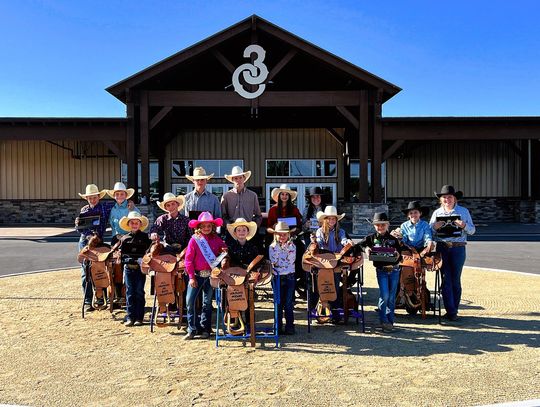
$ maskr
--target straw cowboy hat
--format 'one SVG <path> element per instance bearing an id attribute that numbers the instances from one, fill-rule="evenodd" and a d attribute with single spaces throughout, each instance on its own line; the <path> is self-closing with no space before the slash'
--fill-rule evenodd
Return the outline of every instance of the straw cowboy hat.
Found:
<path id="1" fill-rule="evenodd" d="M 323 211 L 318 211 L 316 216 L 318 221 L 321 222 L 326 218 L 329 217 L 336 217 L 338 221 L 339 221 L 345 217 L 345 213 L 338 215 L 336 207 L 332 206 L 328 206 L 324 209 L 324 213 Z"/>
<path id="2" fill-rule="evenodd" d="M 290 189 L 287 184 L 283 184 L 278 188 L 274 188 L 271 192 L 271 198 L 276 202 L 278 202 L 279 198 L 279 194 L 282 192 L 286 192 L 290 195 L 291 201 L 295 200 L 298 194 L 298 193 Z"/>
<path id="3" fill-rule="evenodd" d="M 101 199 L 106 195 L 107 191 L 108 190 L 104 190 L 100 191 L 98 187 L 94 184 L 87 184 L 86 189 L 84 194 L 78 193 L 78 194 L 81 198 L 85 199 L 90 196 L 95 195 L 99 195 L 100 200 Z"/>
<path id="4" fill-rule="evenodd" d="M 417 210 L 419 211 L 421 215 L 419 216 L 423 217 L 427 216 L 429 212 L 429 207 L 421 205 L 420 201 L 410 201 L 408 204 L 407 208 L 401 210 L 406 215 L 408 215 L 409 211 L 413 210 Z"/>
<path id="5" fill-rule="evenodd" d="M 246 183 L 251 176 L 251 171 L 246 171 L 244 172 L 242 168 L 238 166 L 233 166 L 232 170 L 230 175 L 225 174 L 224 176 L 229 182 L 233 183 L 233 182 L 232 178 L 238 176 L 244 175 Z"/>
<path id="6" fill-rule="evenodd" d="M 118 191 L 125 191 L 127 194 L 126 199 L 128 199 L 133 196 L 134 192 L 135 192 L 133 188 L 126 188 L 125 184 L 121 182 L 116 182 L 112 190 L 107 190 L 107 194 L 112 198 L 114 199 L 114 193 Z"/>
<path id="7" fill-rule="evenodd" d="M 196 167 L 193 171 L 193 175 L 186 175 L 186 178 L 191 181 L 199 180 L 204 179 L 208 180 L 212 178 L 214 175 L 214 173 L 207 175 L 205 169 L 202 167 Z"/>
<path id="8" fill-rule="evenodd" d="M 223 225 L 223 220 L 220 218 L 216 218 L 214 219 L 211 213 L 206 211 L 204 211 L 199 215 L 197 220 L 193 220 L 189 221 L 188 226 L 193 229 L 197 228 L 201 223 L 212 223 L 216 226 L 219 227 Z"/>
<path id="9" fill-rule="evenodd" d="M 227 229 L 230 235 L 236 240 L 237 240 L 234 231 L 235 233 L 236 228 L 240 226 L 244 226 L 248 228 L 248 234 L 246 238 L 248 240 L 249 240 L 254 237 L 257 232 L 258 228 L 257 223 L 252 221 L 250 222 L 247 221 L 243 218 L 237 218 L 234 223 L 230 224 L 227 225 Z"/>
<path id="10" fill-rule="evenodd" d="M 374 225 L 379 224 L 389 224 L 390 222 L 386 213 L 382 212 L 376 212 L 378 213 L 374 213 L 371 223 Z"/>
<path id="11" fill-rule="evenodd" d="M 452 195 L 458 200 L 462 198 L 463 196 L 463 192 L 461 191 L 455 191 L 455 188 L 451 185 L 444 185 L 439 193 L 435 192 L 434 193 L 437 197 L 438 198 L 439 198 L 444 195 Z"/>
<path id="12" fill-rule="evenodd" d="M 157 204 L 163 211 L 168 212 L 165 208 L 165 204 L 172 201 L 175 201 L 179 203 L 179 207 L 178 210 L 179 210 L 184 206 L 185 200 L 183 195 L 176 196 L 172 193 L 168 192 L 166 193 L 165 193 L 163 197 L 163 201 L 159 202 L 158 200 Z"/>
<path id="13" fill-rule="evenodd" d="M 149 223 L 149 222 L 148 218 L 140 214 L 139 212 L 135 211 L 130 211 L 127 216 L 122 217 L 119 222 L 119 226 L 124 230 L 126 231 L 130 231 L 129 221 L 132 220 L 138 220 L 142 223 L 141 224 L 140 230 L 143 231 L 148 227 Z"/>
<path id="14" fill-rule="evenodd" d="M 295 228 L 290 228 L 288 224 L 286 222 L 282 221 L 278 221 L 274 226 L 274 228 L 267 228 L 267 232 L 272 234 L 277 233 L 289 233 L 293 232 L 297 229 Z"/>

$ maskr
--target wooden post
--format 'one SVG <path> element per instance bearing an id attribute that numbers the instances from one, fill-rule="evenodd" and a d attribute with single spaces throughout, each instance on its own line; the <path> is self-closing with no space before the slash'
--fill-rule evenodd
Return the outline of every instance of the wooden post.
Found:
<path id="1" fill-rule="evenodd" d="M 382 179 L 382 125 L 381 121 L 382 113 L 382 92 L 380 89 L 375 95 L 373 118 L 373 148 L 372 171 L 372 180 L 373 202 L 383 202 Z"/>
<path id="2" fill-rule="evenodd" d="M 142 193 L 148 200 L 150 196 L 150 184 L 149 177 L 150 173 L 149 162 L 149 114 L 148 95 L 146 91 L 142 91 L 140 95 L 140 144 L 141 166 L 141 187 Z"/>
<path id="3" fill-rule="evenodd" d="M 368 182 L 369 136 L 368 132 L 369 128 L 368 121 L 368 112 L 369 108 L 368 103 L 368 90 L 360 90 L 359 101 L 358 125 L 359 147 L 359 189 L 358 193 L 359 201 L 364 203 L 369 201 Z"/>
<path id="4" fill-rule="evenodd" d="M 137 142 L 135 120 L 135 115 L 136 109 L 133 102 L 127 102 L 127 130 L 126 141 L 127 175 L 127 187 L 133 187 L 135 190 L 135 194 L 133 199 L 136 199 L 138 195 L 138 177 L 137 146 Z"/>

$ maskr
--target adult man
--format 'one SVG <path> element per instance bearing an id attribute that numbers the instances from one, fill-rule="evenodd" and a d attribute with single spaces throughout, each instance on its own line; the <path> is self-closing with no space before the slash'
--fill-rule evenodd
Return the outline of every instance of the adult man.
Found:
<path id="1" fill-rule="evenodd" d="M 164 194 L 162 202 L 157 202 L 157 205 L 164 211 L 169 212 L 158 217 L 151 229 L 150 239 L 156 241 L 162 235 L 166 244 L 166 251 L 174 253 L 180 253 L 187 245 L 190 239 L 190 235 L 188 226 L 189 218 L 183 215 L 179 212 L 182 208 L 184 204 L 184 196 L 177 196 L 169 192 Z"/>
<path id="2" fill-rule="evenodd" d="M 185 195 L 185 199 L 184 214 L 192 219 L 196 219 L 199 214 L 204 211 L 210 212 L 214 218 L 221 218 L 221 210 L 218 198 L 207 190 L 206 186 L 208 182 L 213 176 L 214 174 L 207 175 L 205 169 L 202 167 L 196 167 L 193 172 L 192 176 L 186 174 L 186 178 L 194 183 L 194 190 Z M 190 212 L 195 212 L 192 217 L 190 216 Z"/>
<path id="3" fill-rule="evenodd" d="M 234 187 L 223 195 L 221 202 L 221 209 L 222 215 L 225 225 L 233 223 L 237 218 L 242 218 L 248 221 L 254 221 L 258 227 L 261 225 L 262 217 L 257 194 L 245 187 L 245 184 L 251 176 L 251 171 L 244 171 L 240 166 L 234 166 L 230 175 L 224 174 L 226 179 L 234 184 Z"/>

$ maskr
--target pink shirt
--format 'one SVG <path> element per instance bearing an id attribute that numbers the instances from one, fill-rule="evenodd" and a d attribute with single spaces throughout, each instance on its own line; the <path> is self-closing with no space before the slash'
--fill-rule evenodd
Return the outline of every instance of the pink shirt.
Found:
<path id="1" fill-rule="evenodd" d="M 190 279 L 193 279 L 195 275 L 195 271 L 209 270 L 210 266 L 205 259 L 198 245 L 193 237 L 189 241 L 186 252 L 185 259 L 185 268 Z M 202 237 L 207 240 L 210 247 L 215 255 L 217 256 L 223 251 L 220 249 L 227 247 L 224 241 L 215 234 L 206 235 L 201 233 Z"/>

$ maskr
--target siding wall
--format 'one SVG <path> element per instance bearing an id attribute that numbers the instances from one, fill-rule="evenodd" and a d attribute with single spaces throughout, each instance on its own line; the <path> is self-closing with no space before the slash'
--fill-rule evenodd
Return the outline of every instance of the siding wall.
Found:
<path id="1" fill-rule="evenodd" d="M 338 183 L 338 196 L 343 196 L 343 165 L 342 148 L 336 140 L 324 129 L 308 129 L 190 129 L 182 131 L 168 146 L 165 161 L 165 184 L 170 187 L 171 183 L 190 183 L 184 178 L 177 178 L 171 179 L 171 160 L 177 159 L 244 159 L 244 170 L 252 170 L 252 176 L 247 185 L 264 187 L 267 182 L 278 183 L 286 182 L 291 184 L 297 182 L 307 183 L 320 182 Z M 337 178 L 265 178 L 265 160 L 270 159 L 337 159 Z M 216 183 L 229 183 L 225 178 L 211 180 Z"/>
<path id="2" fill-rule="evenodd" d="M 78 198 L 77 192 L 84 192 L 85 186 L 90 183 L 95 183 L 101 189 L 113 187 L 115 181 L 120 180 L 120 161 L 117 157 L 101 158 L 86 158 L 80 159 L 72 158 L 71 152 L 45 141 L 0 141 L 0 199 L 73 199 Z M 87 156 L 107 155 L 108 151 L 101 143 L 89 142 L 83 145 L 64 141 L 63 146 L 76 150 L 85 147 Z"/>
<path id="3" fill-rule="evenodd" d="M 485 141 L 483 142 L 433 142 L 414 149 L 405 148 L 405 158 L 392 158 L 387 161 L 387 192 L 389 198 L 402 197 L 432 197 L 434 191 L 439 189 L 443 184 L 450 184 L 463 191 L 466 197 L 516 197 L 521 195 L 520 172 L 521 161 L 519 157 L 509 144 L 503 141 Z"/>

